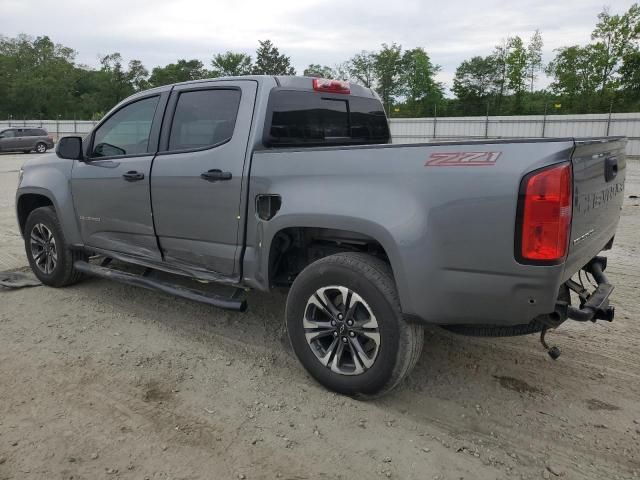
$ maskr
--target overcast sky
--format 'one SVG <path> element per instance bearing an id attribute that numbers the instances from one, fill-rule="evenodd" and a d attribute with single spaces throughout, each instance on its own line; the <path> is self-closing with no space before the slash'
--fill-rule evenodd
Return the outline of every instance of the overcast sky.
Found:
<path id="1" fill-rule="evenodd" d="M 487 55 L 500 40 L 511 35 L 520 35 L 526 41 L 537 27 L 543 33 L 545 62 L 552 58 L 554 49 L 566 45 L 587 43 L 599 12 L 607 4 L 613 13 L 623 13 L 633 4 L 632 0 L 536 0 L 444 0 L 436 1 L 402 0 L 398 1 L 380 0 L 352 1 L 338 0 L 58 0 L 0 0 L 0 35 L 13 36 L 19 33 L 50 36 L 54 41 L 73 48 L 78 52 L 78 62 L 93 66 L 98 65 L 98 55 L 119 51 L 126 60 L 141 59 L 147 68 L 170 63 L 180 58 L 198 58 L 208 66 L 212 54 L 232 50 L 254 55 L 258 40 L 271 39 L 282 53 L 289 55 L 299 74 L 310 63 L 333 65 L 347 59 L 360 50 L 376 50 L 382 42 L 396 42 L 405 48 L 424 47 L 435 63 L 443 66 L 439 79 L 450 87 L 454 72 L 461 61 L 475 55 Z M 541 87 L 547 82 L 543 77 Z"/>

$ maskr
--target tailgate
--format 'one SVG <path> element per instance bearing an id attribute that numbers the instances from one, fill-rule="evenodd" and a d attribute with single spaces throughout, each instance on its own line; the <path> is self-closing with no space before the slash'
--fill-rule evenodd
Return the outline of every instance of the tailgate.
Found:
<path id="1" fill-rule="evenodd" d="M 623 193 L 626 170 L 625 148 L 626 138 L 610 138 L 576 140 L 572 157 L 573 175 L 573 209 L 569 251 L 565 266 L 564 279 L 568 279 L 609 244 L 614 236 L 620 216 L 623 200 Z"/>

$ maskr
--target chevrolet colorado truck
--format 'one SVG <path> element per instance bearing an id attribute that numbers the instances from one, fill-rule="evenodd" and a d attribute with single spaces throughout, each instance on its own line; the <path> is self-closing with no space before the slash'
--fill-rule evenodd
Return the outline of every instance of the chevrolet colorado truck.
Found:
<path id="1" fill-rule="evenodd" d="M 543 333 L 570 318 L 581 321 L 612 320 L 614 311 L 607 300 L 613 288 L 605 276 L 606 258 L 598 255 L 613 244 L 622 204 L 625 175 L 625 138 L 487 140 L 393 145 L 382 103 L 371 89 L 345 82 L 305 77 L 251 76 L 180 83 L 137 93 L 114 107 L 87 137 L 62 137 L 54 154 L 31 159 L 22 167 L 16 201 L 17 215 L 31 269 L 44 284 L 62 288 L 87 275 L 103 277 L 242 312 L 247 307 L 242 293 L 249 289 L 268 291 L 277 287 L 288 288 L 285 321 L 293 351 L 309 373 L 327 389 L 368 398 L 391 390 L 412 369 L 422 350 L 424 325 L 438 325 L 463 334 L 500 336 L 533 333 Z M 229 296 L 207 290 L 207 283 L 232 287 Z"/>

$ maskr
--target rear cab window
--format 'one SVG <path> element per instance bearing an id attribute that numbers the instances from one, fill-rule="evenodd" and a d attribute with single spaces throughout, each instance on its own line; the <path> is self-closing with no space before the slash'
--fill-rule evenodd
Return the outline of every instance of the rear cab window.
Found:
<path id="1" fill-rule="evenodd" d="M 376 98 L 318 92 L 312 91 L 280 89 L 276 88 L 270 94 L 268 111 L 266 120 L 264 140 L 265 146 L 274 147 L 349 145 L 380 144 L 389 143 L 390 135 L 387 120 L 381 102 Z"/>

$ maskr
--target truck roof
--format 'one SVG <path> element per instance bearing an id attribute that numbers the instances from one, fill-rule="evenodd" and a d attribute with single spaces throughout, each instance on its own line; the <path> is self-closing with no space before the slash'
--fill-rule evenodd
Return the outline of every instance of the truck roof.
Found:
<path id="1" fill-rule="evenodd" d="M 285 88 L 291 90 L 313 90 L 312 82 L 315 77 L 301 76 L 282 76 L 260 75 L 245 75 L 243 76 L 235 76 L 208 78 L 177 83 L 157 88 L 169 88 L 176 85 L 193 84 L 214 81 L 254 80 L 262 83 L 266 80 L 271 81 L 275 81 L 277 87 Z M 374 98 L 378 98 L 374 91 L 370 88 L 365 87 L 356 83 L 349 82 L 351 91 L 350 95 L 354 96 Z"/>

